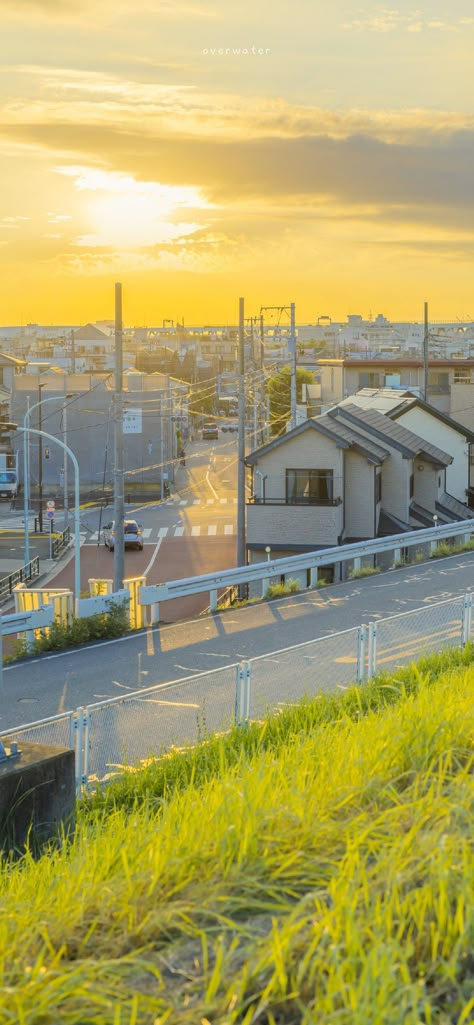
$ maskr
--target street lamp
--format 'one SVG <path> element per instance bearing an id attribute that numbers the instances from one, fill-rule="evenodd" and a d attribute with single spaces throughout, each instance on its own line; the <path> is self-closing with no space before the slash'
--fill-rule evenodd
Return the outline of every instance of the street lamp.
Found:
<path id="1" fill-rule="evenodd" d="M 29 460 L 28 443 L 25 436 L 23 449 L 24 463 L 24 539 L 25 564 L 29 564 L 29 528 L 28 524 L 29 514 L 30 491 L 29 476 Z M 38 474 L 39 484 L 39 493 L 40 531 L 42 528 L 42 462 L 41 417 L 39 417 L 39 439 L 38 443 L 39 463 L 39 470 Z M 38 402 L 29 407 L 25 413 L 23 421 L 23 430 L 28 431 L 29 419 L 31 412 L 39 406 L 40 412 L 44 403 L 58 400 L 58 396 L 52 396 L 45 399 L 40 398 Z M 64 398 L 73 398 L 73 393 L 68 393 Z M 70 451 L 65 443 L 65 460 L 66 458 L 66 453 Z M 44 383 L 38 386 L 40 390 L 44 385 Z M 65 482 L 67 485 L 67 473 L 65 476 Z"/>
<path id="2" fill-rule="evenodd" d="M 28 427 L 19 427 L 16 425 L 10 425 L 15 429 L 28 435 L 31 434 L 38 436 L 41 443 L 44 438 L 56 443 L 70 456 L 73 464 L 75 476 L 75 494 L 74 525 L 75 535 L 74 539 L 75 551 L 74 586 L 74 600 L 75 614 L 78 614 L 80 594 L 80 492 L 79 467 L 77 458 L 70 448 L 57 438 L 49 433 Z M 25 563 L 26 561 L 26 549 L 25 551 Z M 29 560 L 29 550 L 28 552 L 28 562 Z"/>

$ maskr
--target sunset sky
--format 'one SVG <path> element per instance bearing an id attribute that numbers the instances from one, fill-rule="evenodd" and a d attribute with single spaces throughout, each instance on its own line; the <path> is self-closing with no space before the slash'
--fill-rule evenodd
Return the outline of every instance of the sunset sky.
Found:
<path id="1" fill-rule="evenodd" d="M 87 0 L 2 0 L 0 19 L 0 182 L 0 324 L 79 323 L 113 317 L 114 282 L 122 281 L 126 325 L 160 325 L 165 318 L 193 323 L 233 323 L 238 319 L 238 296 L 245 296 L 247 316 L 258 314 L 261 306 L 296 304 L 297 322 L 312 322 L 325 314 L 343 320 L 350 312 L 421 321 L 425 299 L 434 321 L 474 318 L 474 8 L 471 0 L 399 2 L 394 6 L 338 0 L 261 0 Z"/>

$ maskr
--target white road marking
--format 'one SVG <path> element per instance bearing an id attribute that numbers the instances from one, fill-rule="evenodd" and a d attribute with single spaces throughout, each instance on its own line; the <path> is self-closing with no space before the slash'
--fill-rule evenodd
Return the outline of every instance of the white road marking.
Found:
<path id="1" fill-rule="evenodd" d="M 224 526 L 224 534 L 227 535 L 232 535 L 234 529 L 233 524 L 227 524 L 225 525 Z"/>
<path id="2" fill-rule="evenodd" d="M 183 536 L 184 532 L 184 526 L 177 526 L 174 531 L 174 536 L 176 537 Z"/>
<path id="3" fill-rule="evenodd" d="M 191 535 L 194 536 L 200 536 L 201 531 L 201 527 L 199 526 L 193 526 L 191 530 Z"/>
<path id="4" fill-rule="evenodd" d="M 208 535 L 211 536 L 215 536 L 217 533 L 217 526 L 215 525 L 209 525 L 208 528 Z"/>

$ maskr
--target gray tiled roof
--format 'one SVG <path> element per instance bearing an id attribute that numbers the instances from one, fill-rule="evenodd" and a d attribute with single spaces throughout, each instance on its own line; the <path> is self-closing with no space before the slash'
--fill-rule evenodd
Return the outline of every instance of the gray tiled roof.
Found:
<path id="1" fill-rule="evenodd" d="M 380 463 L 389 455 L 388 451 L 372 439 L 367 438 L 349 423 L 345 423 L 325 414 L 320 416 L 308 419 L 289 432 L 274 439 L 265 445 L 251 452 L 245 459 L 247 465 L 256 464 L 261 457 L 295 437 L 309 430 L 315 430 L 330 438 L 341 448 L 353 448 L 365 455 L 371 462 Z"/>
<path id="2" fill-rule="evenodd" d="M 343 418 L 355 426 L 359 425 L 375 436 L 381 442 L 385 441 L 398 449 L 408 458 L 423 454 L 430 462 L 443 466 L 449 465 L 453 460 L 452 456 L 413 432 L 403 427 L 399 422 L 388 417 L 374 409 L 362 409 L 354 404 L 346 404 L 334 407 L 328 414 L 331 418 Z"/>

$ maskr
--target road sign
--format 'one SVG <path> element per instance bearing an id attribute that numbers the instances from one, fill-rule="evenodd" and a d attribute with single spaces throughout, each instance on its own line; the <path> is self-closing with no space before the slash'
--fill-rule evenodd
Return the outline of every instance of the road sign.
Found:
<path id="1" fill-rule="evenodd" d="M 46 509 L 49 510 L 54 510 L 55 508 L 55 500 L 47 500 L 46 503 Z"/>
<path id="2" fill-rule="evenodd" d="M 129 408 L 123 411 L 123 434 L 142 434 L 142 411 L 139 407 L 135 409 Z"/>
<path id="3" fill-rule="evenodd" d="M 46 514 L 48 519 L 53 520 L 55 516 L 55 510 L 47 510 L 47 512 Z"/>

